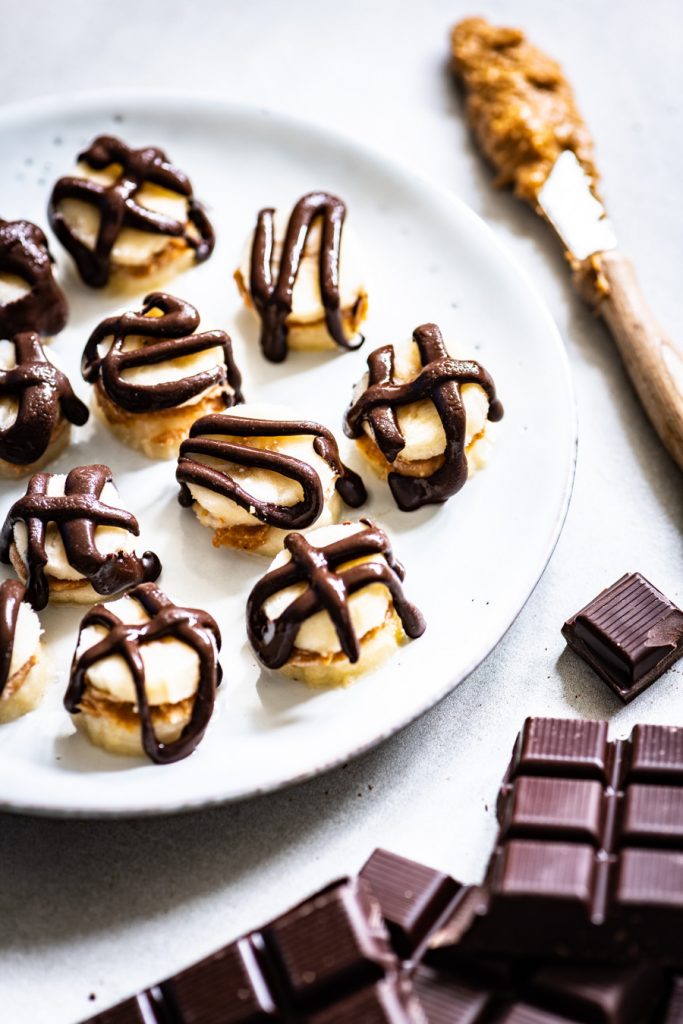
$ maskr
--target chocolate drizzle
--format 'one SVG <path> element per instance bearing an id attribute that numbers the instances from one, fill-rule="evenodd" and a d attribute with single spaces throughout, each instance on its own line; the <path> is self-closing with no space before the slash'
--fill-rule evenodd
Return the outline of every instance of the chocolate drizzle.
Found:
<path id="1" fill-rule="evenodd" d="M 68 311 L 65 296 L 53 278 L 52 261 L 45 235 L 39 227 L 28 221 L 8 222 L 0 218 L 0 274 L 12 275 L 21 278 L 30 289 L 10 302 L 0 305 L 0 337 L 9 338 L 22 331 L 35 331 L 43 335 L 57 334 L 66 324 Z"/>
<path id="2" fill-rule="evenodd" d="M 20 605 L 25 598 L 25 588 L 18 580 L 5 580 L 0 586 L 0 697 L 10 679 L 10 670 Z"/>
<path id="3" fill-rule="evenodd" d="M 181 485 L 179 500 L 182 505 L 189 506 L 194 502 L 188 484 L 201 485 L 233 501 L 268 526 L 289 530 L 304 529 L 315 523 L 323 510 L 324 496 L 320 479 L 315 469 L 305 461 L 283 453 L 256 448 L 234 441 L 225 441 L 225 436 L 266 438 L 271 437 L 310 435 L 314 438 L 313 448 L 317 455 L 324 459 L 337 475 L 336 488 L 347 505 L 356 508 L 365 502 L 367 494 L 361 478 L 341 462 L 335 437 L 327 428 L 315 422 L 260 419 L 223 414 L 205 416 L 193 424 L 189 438 L 181 444 L 176 476 Z M 224 460 L 238 465 L 267 470 L 296 481 L 303 490 L 303 499 L 291 506 L 283 506 L 257 498 L 247 493 L 229 473 L 205 464 L 192 456 L 201 456 Z M 203 435 L 222 435 L 221 439 Z"/>
<path id="4" fill-rule="evenodd" d="M 241 377 L 233 357 L 231 341 L 226 332 L 216 330 L 194 335 L 200 323 L 198 312 L 192 305 L 167 293 L 155 292 L 146 296 L 141 313 L 130 312 L 104 320 L 91 334 L 83 354 L 81 367 L 84 379 L 92 384 L 99 382 L 108 396 L 117 406 L 133 413 L 165 410 L 176 407 L 215 387 L 220 387 L 224 405 L 229 406 L 242 402 Z M 215 348 L 221 348 L 223 363 L 175 381 L 145 385 L 125 379 L 126 371 L 139 367 L 166 363 Z M 125 348 L 128 336 L 139 336 L 146 340 L 137 348 Z M 98 347 L 108 338 L 112 339 L 107 352 L 101 356 Z M 145 315 L 159 309 L 161 316 Z"/>
<path id="5" fill-rule="evenodd" d="M 121 231 L 126 228 L 182 239 L 194 251 L 197 263 L 208 259 L 214 249 L 215 239 L 212 227 L 202 206 L 194 198 L 191 183 L 184 173 L 169 163 L 166 154 L 155 146 L 134 150 L 116 137 L 100 136 L 77 158 L 98 172 L 114 165 L 120 166 L 116 180 L 107 185 L 85 178 L 70 176 L 59 179 L 53 188 L 48 207 L 50 225 L 59 239 L 72 256 L 85 283 L 93 287 L 103 287 L 110 280 L 112 251 Z M 100 224 L 94 249 L 88 248 L 74 233 L 59 210 L 60 203 L 68 198 L 94 205 L 100 213 Z M 138 202 L 138 192 L 149 183 L 176 193 L 188 199 L 188 219 L 196 234 L 189 229 L 187 224 L 146 208 Z"/>
<path id="6" fill-rule="evenodd" d="M 345 434 L 351 437 L 362 437 L 364 420 L 370 424 L 375 442 L 388 462 L 393 463 L 406 445 L 396 418 L 396 408 L 426 399 L 432 401 L 441 420 L 446 438 L 443 462 L 435 472 L 426 477 L 414 477 L 395 472 L 389 473 L 388 482 L 398 506 L 404 511 L 415 510 L 427 504 L 444 502 L 465 484 L 468 471 L 465 448 L 466 418 L 460 388 L 465 384 L 477 384 L 485 391 L 489 400 L 488 420 L 497 421 L 503 417 L 503 406 L 497 398 L 494 382 L 486 370 L 475 361 L 453 359 L 447 353 L 440 330 L 435 324 L 425 324 L 415 329 L 413 337 L 420 354 L 422 369 L 417 378 L 405 383 L 396 383 L 394 379 L 394 348 L 390 345 L 375 350 L 368 358 L 368 385 L 358 399 L 347 410 L 344 423 Z"/>
<path id="7" fill-rule="evenodd" d="M 252 300 L 261 318 L 261 345 L 264 356 L 272 362 L 282 362 L 287 356 L 287 318 L 292 311 L 293 290 L 300 267 L 306 241 L 314 219 L 323 217 L 319 263 L 319 283 L 327 330 L 336 344 L 345 349 L 357 349 L 364 341 L 362 334 L 356 341 L 348 340 L 344 333 L 340 304 L 339 283 L 339 261 L 341 234 L 346 211 L 345 203 L 326 192 L 313 192 L 302 197 L 295 206 L 289 220 L 280 258 L 277 281 L 273 281 L 274 211 L 271 207 L 259 211 L 251 252 L 250 277 L 250 292 Z"/>
<path id="8" fill-rule="evenodd" d="M 10 369 L 0 368 L 0 400 L 10 398 L 18 403 L 17 419 L 4 429 L 0 429 L 0 458 L 15 465 L 29 465 L 44 456 L 61 416 L 79 426 L 88 420 L 88 409 L 75 395 L 66 376 L 47 359 L 38 335 L 32 332 L 16 334 L 13 340 L 16 365 Z"/>
<path id="9" fill-rule="evenodd" d="M 401 583 L 405 574 L 401 564 L 394 558 L 389 539 L 383 530 L 369 520 L 362 519 L 365 529 L 320 548 L 314 547 L 302 534 L 292 533 L 285 538 L 284 546 L 291 556 L 290 561 L 270 571 L 256 583 L 247 601 L 247 621 L 249 638 L 261 662 L 269 668 L 276 669 L 284 665 L 294 653 L 297 633 L 303 622 L 320 611 L 327 612 L 335 628 L 342 650 L 352 664 L 360 659 L 360 645 L 353 626 L 348 599 L 354 593 L 374 584 L 382 584 L 388 589 L 406 634 L 413 639 L 421 636 L 426 627 L 425 620 L 417 608 L 406 600 Z M 308 584 L 306 590 L 291 602 L 274 622 L 268 616 L 263 605 L 277 592 L 300 583 Z M 385 556 L 377 559 L 337 571 L 340 565 L 369 556 Z"/>
<path id="10" fill-rule="evenodd" d="M 124 660 L 133 680 L 136 696 L 136 710 L 139 715 L 143 748 L 151 760 L 158 764 L 167 764 L 186 758 L 201 741 L 213 711 L 216 690 L 223 674 L 216 658 L 221 645 L 220 631 L 213 617 L 207 611 L 177 607 L 154 583 L 145 583 L 136 587 L 128 596 L 140 604 L 150 618 L 144 623 L 126 624 L 110 609 L 100 604 L 92 608 L 82 620 L 80 630 L 93 626 L 103 626 L 107 631 L 106 635 L 91 647 L 74 656 L 69 683 L 64 700 L 65 708 L 74 715 L 81 712 L 80 704 L 88 684 L 87 673 L 92 666 L 108 657 L 119 656 Z M 144 662 L 140 652 L 143 645 L 172 638 L 192 648 L 200 660 L 200 677 L 190 719 L 177 739 L 166 745 L 156 738 L 147 696 Z"/>
<path id="11" fill-rule="evenodd" d="M 37 611 L 44 608 L 49 601 L 49 586 L 45 571 L 48 558 L 45 543 L 48 524 L 53 522 L 58 528 L 69 564 L 89 582 L 97 593 L 111 596 L 145 581 L 157 579 L 162 567 L 157 556 L 148 550 L 142 556 L 122 551 L 103 555 L 96 545 L 96 528 L 100 526 L 124 529 L 138 537 L 139 523 L 129 511 L 103 503 L 100 496 L 105 484 L 113 482 L 111 470 L 102 464 L 73 468 L 66 477 L 63 496 L 47 496 L 51 473 L 37 473 L 30 478 L 26 495 L 11 506 L 0 534 L 0 560 L 9 563 L 15 523 L 22 521 L 26 524 L 28 547 L 26 558 L 27 599 Z"/>

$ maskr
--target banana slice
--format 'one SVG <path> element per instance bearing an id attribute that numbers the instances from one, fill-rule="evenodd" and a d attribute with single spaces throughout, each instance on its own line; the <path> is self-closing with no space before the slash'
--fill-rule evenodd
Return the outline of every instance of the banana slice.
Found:
<path id="1" fill-rule="evenodd" d="M 379 666 L 394 653 L 407 636 L 417 638 L 426 628 L 420 612 L 406 600 L 402 588 L 403 570 L 393 557 L 388 538 L 382 529 L 369 521 L 322 527 L 302 536 L 290 535 L 263 578 L 255 585 L 248 602 L 248 633 L 257 656 L 265 666 L 316 686 L 340 686 Z"/>
<path id="2" fill-rule="evenodd" d="M 337 350 L 342 342 L 356 348 L 363 340 L 358 331 L 367 314 L 368 294 L 365 276 L 365 260 L 362 248 L 352 226 L 345 217 L 342 225 L 338 252 L 331 254 L 338 269 L 337 289 L 341 337 L 335 341 L 328 328 L 320 283 L 323 218 L 319 215 L 310 224 L 292 286 L 289 309 L 282 321 L 286 330 L 285 351 L 275 356 L 262 328 L 262 349 L 267 358 L 281 362 L 288 348 L 302 350 Z M 307 200 L 324 200 L 343 208 L 341 201 L 325 193 L 301 197 L 293 211 L 274 210 L 272 223 L 273 239 L 271 259 L 272 283 L 278 282 L 289 220 Z M 234 275 L 239 291 L 248 307 L 256 311 L 257 305 L 251 292 L 255 230 L 247 239 L 239 266 Z"/>
<path id="3" fill-rule="evenodd" d="M 25 593 L 23 586 L 15 580 L 6 580 L 0 586 L 0 723 L 9 722 L 35 709 L 42 699 L 50 674 L 49 665 L 41 639 L 42 630 L 37 614 L 24 599 Z"/>
<path id="4" fill-rule="evenodd" d="M 94 744 L 116 754 L 133 755 L 147 754 L 156 763 L 167 763 L 187 757 L 201 740 L 212 713 L 216 689 L 220 680 L 218 657 L 221 636 L 215 620 L 205 611 L 178 607 L 155 585 L 147 582 L 105 608 L 97 606 L 83 618 L 64 706 Z"/>
<path id="5" fill-rule="evenodd" d="M 337 522 L 342 512 L 342 501 L 357 508 L 366 498 L 365 490 L 359 477 L 341 463 L 336 442 L 329 431 L 320 425 L 298 420 L 288 408 L 274 405 L 251 403 L 234 408 L 221 417 L 212 417 L 195 423 L 189 440 L 181 446 L 177 477 L 181 484 L 181 502 L 192 505 L 201 523 L 214 531 L 214 544 L 231 546 L 264 554 L 273 554 L 281 548 L 285 536 L 293 529 L 305 530 Z M 205 454 L 200 451 L 203 438 L 207 438 L 220 456 Z M 235 456 L 234 445 L 243 453 L 239 462 Z M 236 495 L 235 500 L 224 493 L 226 487 Z M 258 465 L 264 453 L 267 466 Z M 244 431 L 239 429 L 242 419 L 246 422 Z M 273 423 L 271 430 L 259 425 Z M 202 467 L 208 467 L 214 472 L 207 474 Z M 254 453 L 253 461 L 248 457 L 251 449 Z"/>
<path id="6" fill-rule="evenodd" d="M 458 357 L 447 348 L 436 324 L 426 324 L 416 328 L 412 339 L 376 350 L 368 358 L 369 369 L 355 388 L 345 419 L 345 432 L 356 439 L 360 449 L 379 474 L 388 481 L 397 504 L 403 511 L 412 511 L 424 505 L 443 502 L 459 490 L 470 475 L 486 464 L 490 453 L 492 434 L 491 424 L 502 417 L 503 409 L 496 396 L 495 386 L 488 372 L 475 361 Z M 439 388 L 447 384 L 451 396 L 446 400 Z M 442 394 L 440 411 L 436 403 Z"/>
<path id="7" fill-rule="evenodd" d="M 292 308 L 287 320 L 288 325 L 298 325 L 317 324 L 324 319 L 325 313 L 320 290 L 320 252 L 322 225 L 320 218 L 313 222 L 307 236 L 299 269 L 292 291 Z M 339 253 L 339 293 L 342 310 L 351 310 L 361 296 L 367 294 L 364 253 L 358 237 L 351 224 L 345 223 L 342 232 Z M 272 266 L 273 280 L 279 275 L 281 255 L 290 212 L 276 210 L 274 214 L 274 237 Z M 252 231 L 244 246 L 238 274 L 246 292 L 251 274 L 251 256 L 254 236 Z"/>
<path id="8" fill-rule="evenodd" d="M 137 521 L 124 505 L 108 467 L 98 464 L 73 468 L 67 475 L 44 473 L 34 474 L 29 481 L 26 494 L 9 509 L 0 537 L 0 558 L 12 564 L 21 581 L 26 584 L 28 600 L 38 611 L 50 601 L 85 603 L 114 598 L 142 582 L 156 579 L 161 571 L 161 564 L 154 552 L 146 551 L 140 556 L 135 552 L 135 540 L 138 529 Z"/>
<path id="9" fill-rule="evenodd" d="M 118 235 L 111 252 L 112 267 L 138 271 L 146 267 L 174 241 L 171 236 L 151 233 L 126 227 Z M 101 220 L 98 208 L 93 204 L 75 199 L 63 199 L 60 204 L 60 211 L 68 226 L 79 241 L 90 249 L 95 249 Z M 153 184 L 145 183 L 137 193 L 136 200 L 139 205 L 184 224 L 188 221 L 189 205 L 187 198 Z M 118 168 L 112 167 L 101 171 L 93 169 L 84 163 L 79 163 L 73 173 L 74 176 L 108 186 L 114 184 L 118 176 Z"/>
<path id="10" fill-rule="evenodd" d="M 222 411 L 242 399 L 240 374 L 234 362 L 230 337 L 223 331 L 199 332 L 200 319 L 197 310 L 186 302 L 164 292 L 156 292 L 146 297 L 141 312 L 109 318 L 96 328 L 86 346 L 83 362 L 85 379 L 94 385 L 94 405 L 111 430 L 120 440 L 154 458 L 176 458 L 181 441 L 188 435 L 193 422 L 201 416 Z M 135 352 L 137 365 L 125 365 L 126 357 Z M 150 321 L 149 334 L 144 331 L 145 321 Z"/>

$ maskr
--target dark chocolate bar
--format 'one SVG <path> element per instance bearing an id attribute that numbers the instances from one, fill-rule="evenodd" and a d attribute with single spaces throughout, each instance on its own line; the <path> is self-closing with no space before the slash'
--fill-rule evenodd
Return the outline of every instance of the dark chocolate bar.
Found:
<path id="1" fill-rule="evenodd" d="M 446 914 L 470 891 L 443 873 L 381 850 L 375 852 L 361 872 L 360 882 L 336 882 L 260 930 L 242 938 L 172 978 L 92 1019 L 91 1024 L 324 1024 L 663 1024 L 683 1024 L 683 983 L 652 964 L 617 966 L 550 964 L 510 958 L 464 958 L 441 971 L 413 959 L 402 962 L 389 948 L 389 935 L 396 948 L 408 949 L 412 959 Z M 383 930 L 382 915 L 390 931 Z"/>
<path id="2" fill-rule="evenodd" d="M 483 885 L 470 891 L 431 942 L 430 960 L 439 964 L 462 952 L 614 961 L 650 959 L 678 967 L 683 966 L 683 728 L 636 725 L 629 740 L 607 741 L 607 722 L 532 718 L 525 723 L 499 795 L 498 812 L 500 830 Z"/>
<path id="3" fill-rule="evenodd" d="M 265 1024 L 285 1021 L 289 1024 L 425 1024 L 425 1018 L 408 978 L 400 972 L 401 964 L 391 948 L 378 904 L 361 880 L 342 880 L 323 890 L 279 918 L 148 991 L 91 1019 L 98 1024 Z"/>
<path id="4" fill-rule="evenodd" d="M 660 1024 L 665 1006 L 674 1015 L 676 998 L 681 1000 L 678 1012 L 683 1013 L 683 988 L 678 996 L 678 984 L 653 965 L 542 964 L 537 961 L 487 958 L 464 959 L 445 973 L 418 964 L 411 977 L 429 1024 L 498 1024 L 502 1021 L 533 1024 Z M 424 939 L 437 928 L 448 906 L 456 908 L 469 891 L 443 873 L 383 850 L 375 851 L 360 873 L 378 901 L 396 949 L 408 949 L 411 957 Z M 667 1018 L 667 1024 L 682 1024 L 683 1016 Z M 419 939 L 412 923 L 420 919 Z"/>
<path id="5" fill-rule="evenodd" d="M 624 702 L 629 702 L 658 678 L 683 654 L 683 612 L 639 573 L 629 573 L 602 592 L 585 607 L 564 624 L 562 632 L 569 646 L 579 654 Z"/>

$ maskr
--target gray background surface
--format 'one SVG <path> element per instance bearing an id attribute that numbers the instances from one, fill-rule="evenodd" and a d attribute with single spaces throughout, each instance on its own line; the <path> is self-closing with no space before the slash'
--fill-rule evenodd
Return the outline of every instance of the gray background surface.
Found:
<path id="1" fill-rule="evenodd" d="M 683 724 L 682 667 L 677 667 L 626 710 L 575 657 L 565 653 L 559 627 L 566 616 L 626 570 L 638 568 L 681 603 L 683 599 L 683 486 L 636 403 L 610 339 L 574 296 L 558 248 L 535 217 L 507 194 L 496 194 L 466 134 L 460 103 L 446 72 L 449 25 L 476 8 L 459 0 L 405 4 L 381 2 L 162 2 L 0 0 L 0 97 L 5 103 L 56 91 L 112 87 L 187 89 L 297 113 L 363 140 L 448 186 L 485 217 L 543 293 L 567 343 L 578 395 L 580 442 L 575 491 L 565 530 L 545 576 L 508 635 L 476 673 L 430 713 L 373 753 L 322 778 L 258 801 L 173 819 L 125 822 L 58 822 L 0 816 L 0 1015 L 7 1024 L 70 1024 L 188 963 L 339 874 L 355 870 L 377 844 L 425 860 L 470 880 L 480 875 L 494 830 L 493 800 L 514 737 L 526 713 L 606 716 L 620 735 L 637 719 Z M 480 2 L 479 10 L 502 22 L 518 23 L 565 65 L 596 141 L 606 197 L 623 246 L 633 255 L 650 301 L 671 334 L 682 339 L 683 204 L 679 195 L 683 154 L 683 78 L 679 50 L 681 11 L 677 0 L 553 0 L 520 0 L 516 3 Z"/>

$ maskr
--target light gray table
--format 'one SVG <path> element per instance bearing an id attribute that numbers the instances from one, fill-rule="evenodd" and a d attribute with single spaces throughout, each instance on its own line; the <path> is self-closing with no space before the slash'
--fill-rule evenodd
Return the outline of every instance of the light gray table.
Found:
<path id="1" fill-rule="evenodd" d="M 6 103 L 57 90 L 126 86 L 188 89 L 294 112 L 360 138 L 447 185 L 486 218 L 544 295 L 567 343 L 579 398 L 580 446 L 575 491 L 566 527 L 546 574 L 509 634 L 476 673 L 435 709 L 372 754 L 303 786 L 255 802 L 169 820 L 77 823 L 0 817 L 0 1015 L 4 1024 L 70 1024 L 194 960 L 339 874 L 355 870 L 378 843 L 433 863 L 469 880 L 479 876 L 494 832 L 493 799 L 516 732 L 526 713 L 606 716 L 621 735 L 638 719 L 683 724 L 682 668 L 674 669 L 626 711 L 564 647 L 558 628 L 565 617 L 627 569 L 639 568 L 680 603 L 683 599 L 682 482 L 639 409 L 608 336 L 574 296 L 559 251 L 533 215 L 507 195 L 496 194 L 470 143 L 446 68 L 448 26 L 478 6 L 462 0 L 415 3 L 295 0 L 285 3 L 66 0 L 56 3 L 0 0 L 0 98 Z M 683 339 L 681 163 L 683 159 L 683 115 L 679 0 L 571 0 L 518 0 L 518 4 L 482 1 L 479 9 L 494 19 L 519 23 L 564 64 L 595 137 L 610 210 L 625 249 L 633 254 L 652 304 L 673 336 Z"/>

